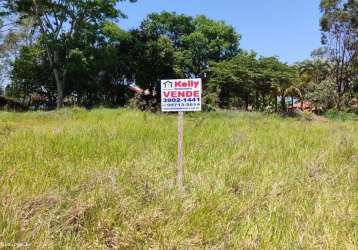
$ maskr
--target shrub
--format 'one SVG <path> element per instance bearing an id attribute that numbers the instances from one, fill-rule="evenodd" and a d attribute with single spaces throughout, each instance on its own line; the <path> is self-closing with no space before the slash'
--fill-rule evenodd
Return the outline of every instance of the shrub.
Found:
<path id="1" fill-rule="evenodd" d="M 129 102 L 129 107 L 131 108 L 138 109 L 144 111 L 156 112 L 160 111 L 160 102 L 154 90 L 153 92 L 149 93 L 150 94 L 143 92 L 145 93 L 140 93 L 136 94 L 134 98 L 132 98 Z"/>

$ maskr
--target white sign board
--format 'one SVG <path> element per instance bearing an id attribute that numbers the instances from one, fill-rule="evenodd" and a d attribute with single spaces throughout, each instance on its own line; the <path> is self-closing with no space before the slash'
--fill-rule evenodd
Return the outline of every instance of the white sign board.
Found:
<path id="1" fill-rule="evenodd" d="M 163 112 L 179 112 L 192 111 L 196 112 L 201 111 L 202 87 L 202 79 L 178 79 L 174 80 L 161 80 L 161 108 Z"/>

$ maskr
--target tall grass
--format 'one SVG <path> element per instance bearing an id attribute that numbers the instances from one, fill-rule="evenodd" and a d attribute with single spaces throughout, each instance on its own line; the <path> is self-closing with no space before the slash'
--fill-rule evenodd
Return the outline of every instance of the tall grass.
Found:
<path id="1" fill-rule="evenodd" d="M 57 112 L 13 114 L 0 112 L 0 248 L 26 244 L 33 249 L 204 249 L 357 249 L 358 243 L 358 123 L 354 121 L 320 121 L 310 122 L 252 113 L 223 112 L 207 114 L 188 114 L 185 119 L 185 193 L 178 193 L 175 183 L 177 138 L 176 115 L 158 115 L 125 110 L 108 110 L 104 109 L 89 111 L 74 109 Z"/>

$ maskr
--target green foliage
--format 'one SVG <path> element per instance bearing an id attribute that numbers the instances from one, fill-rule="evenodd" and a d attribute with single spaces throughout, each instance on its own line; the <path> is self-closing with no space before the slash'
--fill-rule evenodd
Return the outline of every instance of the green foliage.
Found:
<path id="1" fill-rule="evenodd" d="M 174 72 L 179 77 L 204 77 L 209 65 L 209 60 L 220 61 L 231 58 L 237 54 L 240 37 L 235 31 L 234 28 L 222 22 L 215 21 L 203 16 L 199 16 L 195 18 L 183 15 L 179 15 L 175 13 L 162 12 L 151 14 L 143 21 L 138 30 L 141 36 L 140 40 L 145 43 L 150 42 L 156 42 L 160 43 L 164 38 L 172 43 L 167 45 L 173 48 L 172 63 L 172 72 L 168 73 L 166 79 Z M 146 68 L 150 67 L 151 64 L 147 64 Z M 141 75 L 139 71 L 137 75 Z M 143 61 L 143 58 L 138 59 Z"/>
<path id="2" fill-rule="evenodd" d="M 250 92 L 254 83 L 256 75 L 255 69 L 257 61 L 256 60 L 256 54 L 252 53 L 241 53 L 234 58 L 230 60 L 219 63 L 213 63 L 210 74 L 210 84 L 211 84 L 210 88 L 216 89 L 219 95 L 220 102 L 220 106 L 224 107 L 226 106 L 230 106 L 230 99 L 240 96 L 242 98 L 246 98 L 246 99 L 250 96 Z"/>
<path id="3" fill-rule="evenodd" d="M 186 35 L 190 34 L 195 31 L 195 28 L 192 17 L 181 14 L 172 13 L 166 12 L 156 13 L 149 14 L 147 18 L 142 22 L 139 28 L 142 32 L 144 32 L 148 39 L 155 39 L 161 36 L 165 36 L 169 38 L 173 43 L 174 48 L 180 48 L 182 45 L 182 37 Z"/>
<path id="4" fill-rule="evenodd" d="M 17 93 L 23 96 L 27 96 L 37 89 L 46 88 L 56 82 L 56 90 L 50 94 L 58 101 L 57 107 L 62 95 L 78 105 L 92 106 L 97 104 L 106 102 L 123 106 L 131 96 L 125 87 L 128 83 L 133 82 L 145 89 L 155 89 L 158 93 L 160 79 L 200 76 L 204 77 L 207 69 L 209 60 L 219 61 L 232 57 L 238 51 L 238 41 L 240 37 L 233 28 L 222 22 L 217 22 L 201 16 L 196 18 L 164 12 L 159 14 L 153 13 L 144 20 L 139 29 L 128 32 L 122 30 L 111 20 L 117 13 L 110 11 L 116 1 L 111 1 L 105 7 L 103 2 L 99 2 L 94 14 L 87 4 L 95 4 L 71 1 L 65 6 L 60 2 L 51 1 L 43 3 L 24 5 L 25 1 L 17 1 L 17 10 L 23 10 L 25 14 L 32 15 L 31 9 L 39 10 L 38 17 L 43 18 L 42 23 L 38 23 L 41 35 L 34 46 L 45 52 L 32 60 L 33 65 L 29 64 L 24 51 L 20 51 L 20 56 L 16 59 L 15 66 L 12 76 L 13 81 L 10 93 Z M 61 20 L 61 16 L 55 16 L 48 21 L 44 15 L 54 15 L 53 10 L 63 14 L 64 23 L 60 25 L 57 21 Z M 37 66 L 41 63 L 44 67 L 33 70 L 27 76 L 25 72 Z M 73 25 L 77 22 L 82 24 L 78 27 Z M 52 33 L 53 29 L 57 29 L 58 33 Z M 76 16 L 80 18 L 72 23 Z M 81 18 L 88 21 L 81 23 Z M 91 15 L 91 20 L 85 19 Z M 49 77 L 48 72 L 53 75 Z M 42 81 L 47 78 L 47 82 Z"/>
<path id="5" fill-rule="evenodd" d="M 335 83 L 331 81 L 327 80 L 326 80 L 313 85 L 311 90 L 308 94 L 307 92 L 306 98 L 312 102 L 315 106 L 320 108 L 324 110 L 334 107 L 335 101 L 336 103 L 337 94 L 335 91 Z"/>
<path id="6" fill-rule="evenodd" d="M 53 84 L 54 80 L 50 71 L 51 71 L 45 58 L 45 53 L 43 49 L 37 46 L 28 46 L 21 49 L 19 57 L 15 61 L 13 65 L 12 75 L 11 77 L 12 83 L 9 89 L 8 96 L 19 98 L 29 98 L 29 95 L 33 93 L 39 93 L 43 94 L 48 93 L 53 99 L 55 94 L 55 87 Z"/>
<path id="7" fill-rule="evenodd" d="M 331 65 L 326 61 L 320 59 L 317 59 L 313 60 L 306 60 L 301 63 L 298 64 L 300 76 L 302 81 L 307 84 L 311 84 L 309 83 L 315 84 L 319 83 L 325 80 L 329 77 L 331 70 Z"/>
<path id="8" fill-rule="evenodd" d="M 202 110 L 205 112 L 209 112 L 216 111 L 218 104 L 218 97 L 217 93 L 214 93 L 208 92 L 204 94 L 202 106 Z"/>
<path id="9" fill-rule="evenodd" d="M 333 1 L 327 0 L 321 0 L 321 10 L 323 15 L 321 19 L 321 27 L 323 32 L 322 37 L 322 42 L 326 50 L 326 55 L 331 65 L 331 77 L 335 84 L 337 95 L 336 105 L 338 109 L 344 108 L 344 95 L 352 91 L 355 91 L 355 82 L 357 82 L 358 76 L 357 72 L 358 62 L 357 52 L 358 38 L 358 34 L 357 30 L 358 24 L 357 12 L 358 8 L 358 2 L 354 0 L 337 0 Z"/>
<path id="10" fill-rule="evenodd" d="M 65 96 L 69 95 L 73 89 L 73 83 L 69 81 L 71 72 L 78 72 L 73 62 L 80 59 L 78 56 L 82 57 L 81 61 L 83 64 L 78 66 L 83 69 L 78 77 L 86 73 L 86 70 L 90 70 L 95 63 L 91 63 L 93 54 L 96 54 L 95 50 L 106 42 L 106 34 L 111 36 L 109 40 L 116 38 L 122 38 L 119 29 L 115 29 L 110 21 L 125 15 L 116 7 L 120 0 L 100 1 L 83 1 L 73 0 L 63 1 L 55 0 L 37 1 L 17 0 L 11 5 L 17 13 L 21 13 L 21 18 L 26 17 L 32 17 L 36 22 L 34 28 L 40 33 L 40 37 L 39 41 L 45 52 L 56 83 L 57 93 L 57 108 L 62 108 Z M 87 92 L 92 92 L 90 88 L 87 88 Z M 100 85 L 100 82 L 95 83 Z"/>
<path id="11" fill-rule="evenodd" d="M 263 109 L 267 107 L 273 99 L 275 106 L 278 95 L 284 97 L 293 89 L 297 75 L 296 68 L 280 62 L 278 58 L 273 57 L 261 58 L 257 59 L 256 53 L 252 52 L 242 52 L 232 59 L 217 63 L 213 63 L 210 72 L 210 86 L 211 90 L 216 92 L 219 96 L 219 106 L 224 107 L 236 106 L 242 108 L 248 109 L 249 105 L 253 105 L 258 109 Z M 285 110 L 285 103 L 281 109 Z M 299 91 L 295 91 L 295 97 Z"/>
<path id="12" fill-rule="evenodd" d="M 134 51 L 135 55 L 133 56 L 135 59 L 135 67 L 134 72 L 137 84 L 143 88 L 159 88 L 158 84 L 161 79 L 171 78 L 175 77 L 174 67 L 175 61 L 174 55 L 175 51 L 172 45 L 172 41 L 166 36 L 161 36 L 154 40 L 147 41 L 140 35 L 139 39 L 135 41 L 135 45 L 137 50 Z"/>
<path id="13" fill-rule="evenodd" d="M 10 6 L 10 11 L 22 20 L 29 20 L 26 30 L 29 37 L 20 33 L 8 34 L 9 45 L 16 46 L 17 50 L 7 50 L 10 55 L 17 54 L 7 93 L 32 106 L 32 96 L 40 96 L 42 100 L 46 100 L 48 108 L 59 107 L 63 104 L 90 107 L 101 105 L 116 106 L 125 106 L 134 95 L 126 89 L 129 84 L 135 83 L 144 89 L 160 92 L 160 79 L 203 77 L 205 109 L 211 110 L 216 107 L 262 110 L 288 111 L 295 101 L 311 100 L 315 105 L 328 109 L 335 106 L 342 109 L 356 96 L 358 85 L 356 55 L 355 50 L 358 39 L 355 31 L 358 26 L 354 12 L 358 7 L 356 1 L 330 1 L 322 0 L 321 9 L 323 14 L 322 25 L 324 47 L 313 52 L 314 59 L 293 65 L 287 65 L 275 57 L 260 57 L 254 52 L 241 51 L 239 47 L 240 36 L 233 27 L 222 21 L 216 21 L 203 16 L 193 17 L 181 14 L 165 12 L 149 14 L 138 28 L 127 32 L 117 26 L 116 19 L 126 16 L 118 9 L 120 0 L 102 1 L 53 0 L 39 1 L 16 0 Z M 152 100 L 158 107 L 160 95 L 156 95 Z M 326 43 L 328 40 L 336 42 L 336 46 Z"/>
<path id="14" fill-rule="evenodd" d="M 116 24 L 112 22 L 108 22 L 108 21 L 104 23 L 102 30 L 104 35 L 113 43 L 119 43 L 127 40 L 130 39 L 130 34 L 127 32 L 123 30 Z"/>
<path id="15" fill-rule="evenodd" d="M 196 31 L 204 35 L 208 41 L 208 45 L 207 45 L 209 53 L 208 60 L 218 61 L 232 58 L 234 56 L 238 53 L 239 40 L 242 39 L 240 35 L 236 33 L 235 29 L 231 26 L 222 21 L 215 21 L 208 18 L 204 16 L 199 16 L 194 20 L 194 24 L 196 28 Z"/>
<path id="16" fill-rule="evenodd" d="M 25 15 L 33 16 L 41 19 L 34 28 L 38 28 L 40 33 L 35 46 L 44 52 L 32 60 L 34 65 L 27 67 L 28 63 L 25 59 L 24 51 L 20 51 L 20 55 L 15 61 L 12 75 L 13 83 L 9 88 L 11 93 L 19 93 L 19 89 L 29 91 L 22 91 L 21 95 L 27 96 L 36 92 L 47 99 L 49 108 L 53 107 L 57 98 L 57 106 L 61 105 L 62 101 L 73 103 L 89 107 L 99 104 L 124 105 L 130 95 L 122 84 L 126 70 L 118 68 L 117 64 L 119 60 L 116 47 L 129 39 L 130 35 L 114 24 L 111 20 L 122 15 L 116 6 L 117 1 L 105 1 L 91 2 L 73 1 L 65 2 L 50 1 L 46 3 L 35 3 L 24 6 L 25 2 L 17 1 L 17 10 L 23 10 Z M 29 71 L 37 64 L 42 64 L 36 71 Z M 32 9 L 39 10 L 38 14 L 31 12 Z M 52 16 L 48 21 L 46 15 Z"/>
<path id="17" fill-rule="evenodd" d="M 16 100 L 10 99 L 4 96 L 1 96 L 0 94 L 0 111 L 15 112 L 21 112 L 26 111 L 28 110 L 26 106 L 21 103 L 17 102 Z M 1 134 L 1 130 L 0 132 Z"/>
<path id="18" fill-rule="evenodd" d="M 336 109 L 332 109 L 328 111 L 325 114 L 326 117 L 332 120 L 343 121 L 358 121 L 358 112 L 354 113 L 354 111 L 352 112 L 345 112 L 339 111 Z"/>

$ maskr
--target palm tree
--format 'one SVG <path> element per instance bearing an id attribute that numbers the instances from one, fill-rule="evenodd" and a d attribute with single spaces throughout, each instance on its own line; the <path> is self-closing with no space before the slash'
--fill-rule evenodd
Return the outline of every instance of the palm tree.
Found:
<path id="1" fill-rule="evenodd" d="M 299 75 L 302 81 L 309 84 L 316 84 L 321 82 L 326 79 L 329 75 L 331 70 L 331 68 L 330 64 L 326 61 L 320 59 L 317 59 L 313 60 L 307 60 L 298 65 L 299 71 Z"/>
<path id="2" fill-rule="evenodd" d="M 284 96 L 291 96 L 291 102 L 292 108 L 294 105 L 294 97 L 298 97 L 300 99 L 301 103 L 301 111 L 303 108 L 303 99 L 304 99 L 301 91 L 299 87 L 293 86 L 291 86 L 284 91 Z"/>
<path id="3" fill-rule="evenodd" d="M 297 65 L 299 73 L 299 79 L 300 83 L 298 86 L 299 90 L 300 88 L 302 98 L 301 106 L 302 108 L 303 100 L 308 92 L 309 94 L 317 85 L 326 80 L 329 79 L 332 68 L 330 64 L 326 61 L 321 59 L 315 59 L 313 60 L 307 60 Z"/>
<path id="4" fill-rule="evenodd" d="M 275 111 L 276 112 L 278 112 L 278 97 L 279 97 L 283 98 L 284 94 L 284 90 L 278 85 L 273 85 L 272 89 L 271 90 L 271 94 L 274 99 Z M 285 100 L 282 100 L 281 98 L 281 105 L 283 109 L 285 109 L 284 106 Z"/>

